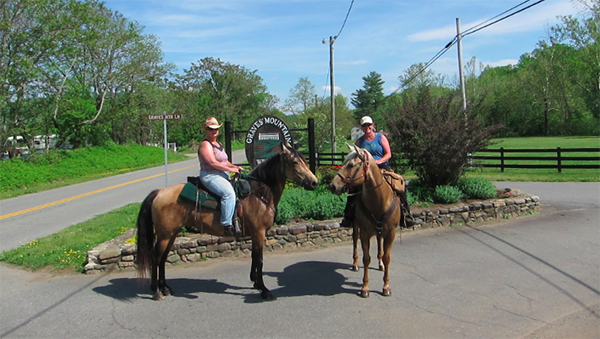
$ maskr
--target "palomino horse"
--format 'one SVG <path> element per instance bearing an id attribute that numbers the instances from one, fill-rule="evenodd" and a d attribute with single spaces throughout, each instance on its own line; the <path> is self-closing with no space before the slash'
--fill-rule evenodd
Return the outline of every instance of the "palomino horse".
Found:
<path id="1" fill-rule="evenodd" d="M 349 154 L 345 160 L 337 175 L 332 181 L 329 187 L 332 193 L 338 195 L 361 184 L 361 192 L 355 204 L 355 217 L 354 224 L 358 229 L 363 255 L 363 263 L 364 267 L 363 284 L 360 294 L 363 298 L 369 296 L 369 279 L 368 270 L 371 260 L 369 252 L 371 237 L 375 235 L 383 240 L 383 250 L 382 261 L 384 274 L 383 279 L 384 284 L 382 293 L 385 297 L 391 295 L 391 289 L 389 285 L 390 255 L 395 236 L 396 228 L 401 222 L 401 207 L 400 200 L 394 193 L 390 185 L 385 182 L 380 170 L 369 152 L 353 145 L 354 151 Z"/>
<path id="2" fill-rule="evenodd" d="M 218 236 L 224 236 L 224 228 L 220 223 L 220 210 L 198 208 L 195 203 L 178 197 L 185 184 L 176 184 L 150 193 L 143 202 L 138 216 L 137 227 L 137 252 L 136 263 L 138 271 L 142 277 L 151 268 L 151 288 L 154 300 L 162 299 L 173 292 L 166 282 L 165 273 L 165 261 L 178 233 L 184 225 L 193 226 L 202 232 Z M 254 288 L 260 290 L 263 299 L 273 299 L 273 295 L 265 286 L 263 280 L 263 249 L 266 238 L 266 233 L 274 223 L 278 205 L 288 179 L 308 190 L 314 190 L 318 184 L 318 180 L 310 170 L 302 154 L 287 144 L 283 144 L 280 151 L 262 162 L 249 173 L 249 181 L 253 192 L 241 200 L 241 225 L 243 232 L 252 238 L 252 260 L 250 278 L 254 283 Z"/>

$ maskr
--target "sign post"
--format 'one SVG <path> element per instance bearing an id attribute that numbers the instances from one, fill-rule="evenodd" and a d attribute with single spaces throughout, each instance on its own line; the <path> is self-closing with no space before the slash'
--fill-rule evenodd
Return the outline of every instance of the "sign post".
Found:
<path id="1" fill-rule="evenodd" d="M 169 186 L 168 185 L 168 158 L 167 127 L 167 120 L 177 120 L 181 119 L 181 114 L 168 114 L 164 111 L 163 114 L 153 115 L 148 115 L 148 119 L 152 121 L 153 120 L 163 120 L 163 124 L 164 146 L 165 172 L 165 187 Z"/>

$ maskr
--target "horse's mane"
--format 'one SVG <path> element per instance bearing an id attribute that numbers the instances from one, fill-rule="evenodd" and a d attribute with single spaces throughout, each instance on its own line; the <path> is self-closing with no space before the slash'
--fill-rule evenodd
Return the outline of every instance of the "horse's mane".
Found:
<path id="1" fill-rule="evenodd" d="M 249 173 L 249 176 L 257 180 L 265 183 L 270 186 L 272 183 L 276 182 L 277 172 L 279 170 L 282 158 L 280 153 L 276 153 L 260 163 Z"/>
<path id="2" fill-rule="evenodd" d="M 278 152 L 260 163 L 249 173 L 249 176 L 256 178 L 260 181 L 264 182 L 269 185 L 276 183 L 277 179 L 278 172 L 283 164 L 283 160 L 282 153 Z M 306 163 L 306 161 L 302 155 L 299 151 L 293 148 L 288 148 L 292 155 L 300 159 Z M 282 145 L 281 147 L 286 147 Z"/>

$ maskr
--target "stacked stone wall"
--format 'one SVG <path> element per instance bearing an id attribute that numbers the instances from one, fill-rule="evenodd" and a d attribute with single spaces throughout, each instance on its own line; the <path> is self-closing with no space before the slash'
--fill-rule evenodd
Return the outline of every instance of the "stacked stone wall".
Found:
<path id="1" fill-rule="evenodd" d="M 513 218 L 534 213 L 539 211 L 539 200 L 537 196 L 522 195 L 516 198 L 501 199 L 467 203 L 431 208 L 413 208 L 413 214 L 418 222 L 409 229 L 403 228 L 402 232 L 439 227 L 457 227 L 463 225 L 475 225 L 496 220 Z M 296 250 L 335 243 L 348 242 L 352 240 L 352 230 L 339 227 L 339 219 L 323 221 L 301 222 L 272 227 L 268 232 L 264 251 Z M 193 262 L 206 259 L 222 257 L 243 257 L 250 256 L 252 243 L 249 237 L 236 238 L 232 237 L 219 237 L 203 234 L 190 233 L 177 238 L 169 255 L 167 261 L 172 264 Z M 88 252 L 88 261 L 84 269 L 87 274 L 104 271 L 108 268 L 133 269 L 136 250 L 136 245 L 130 242 L 136 231 L 132 229 L 120 236 L 96 247 Z"/>

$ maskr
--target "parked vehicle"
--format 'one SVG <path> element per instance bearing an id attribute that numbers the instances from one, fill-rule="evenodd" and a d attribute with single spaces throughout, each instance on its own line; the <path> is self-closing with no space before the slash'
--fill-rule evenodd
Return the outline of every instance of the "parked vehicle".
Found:
<path id="1" fill-rule="evenodd" d="M 20 136 L 12 136 L 7 138 L 3 145 L 2 150 L 2 159 L 7 159 L 19 156 L 27 157 L 30 151 L 29 146 L 27 141 L 24 137 Z"/>
<path id="2" fill-rule="evenodd" d="M 55 134 L 51 135 L 38 135 L 34 137 L 33 142 L 33 146 L 36 151 L 42 151 L 48 149 L 54 149 L 56 146 L 57 140 L 57 136 L 58 135 Z"/>

